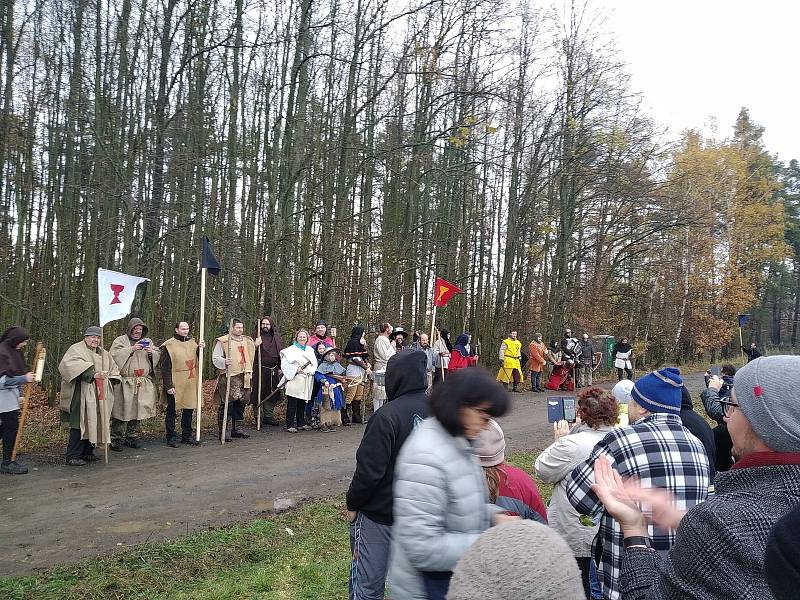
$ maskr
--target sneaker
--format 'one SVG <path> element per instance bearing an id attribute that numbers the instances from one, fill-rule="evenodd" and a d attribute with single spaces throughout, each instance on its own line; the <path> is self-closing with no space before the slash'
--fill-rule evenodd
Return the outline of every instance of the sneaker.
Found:
<path id="1" fill-rule="evenodd" d="M 307 425 L 304 425 L 299 428 L 305 431 L 311 430 L 311 426 Z"/>
<path id="2" fill-rule="evenodd" d="M 70 458 L 66 460 L 66 464 L 69 466 L 83 466 L 87 465 L 87 461 L 83 459 L 79 458 Z"/>
<path id="3" fill-rule="evenodd" d="M 28 473 L 28 468 L 20 464 L 15 461 L 8 461 L 10 462 L 5 462 L 0 465 L 0 472 L 8 474 L 19 475 Z"/>
<path id="4" fill-rule="evenodd" d="M 286 431 L 290 433 L 297 433 L 298 431 L 298 429 L 294 427 L 291 427 L 286 429 Z"/>
<path id="5" fill-rule="evenodd" d="M 110 446 L 110 449 L 115 452 L 119 452 L 123 451 L 123 445 L 118 442 L 112 442 Z"/>
<path id="6" fill-rule="evenodd" d="M 179 447 L 178 442 L 177 440 L 173 439 L 168 439 L 167 441 L 167 445 L 172 448 L 177 448 Z"/>
<path id="7" fill-rule="evenodd" d="M 83 460 L 88 463 L 89 462 L 96 462 L 101 460 L 101 458 L 93 453 L 92 453 L 84 456 L 83 455 Z"/>
<path id="8" fill-rule="evenodd" d="M 139 449 L 142 447 L 141 444 L 138 439 L 132 438 L 128 438 L 123 442 L 125 446 L 135 449 Z"/>
<path id="9" fill-rule="evenodd" d="M 200 442 L 193 438 L 189 438 L 191 439 L 181 439 L 181 443 L 184 444 L 194 446 L 201 446 Z"/>
<path id="10" fill-rule="evenodd" d="M 250 437 L 249 434 L 248 434 L 243 431 L 239 429 L 232 431 L 230 435 L 231 435 L 232 438 L 239 438 L 246 439 Z"/>

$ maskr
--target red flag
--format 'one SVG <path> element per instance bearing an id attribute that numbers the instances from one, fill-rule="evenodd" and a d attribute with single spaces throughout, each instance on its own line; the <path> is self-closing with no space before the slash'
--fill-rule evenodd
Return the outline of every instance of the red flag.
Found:
<path id="1" fill-rule="evenodd" d="M 445 306 L 450 300 L 454 296 L 462 291 L 462 290 L 453 284 L 441 278 L 436 278 L 434 289 L 434 306 L 439 307 Z"/>

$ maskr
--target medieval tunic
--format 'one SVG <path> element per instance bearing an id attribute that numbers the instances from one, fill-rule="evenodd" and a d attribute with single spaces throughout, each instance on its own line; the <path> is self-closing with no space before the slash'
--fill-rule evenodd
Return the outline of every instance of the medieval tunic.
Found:
<path id="1" fill-rule="evenodd" d="M 121 379 L 121 385 L 116 388 L 117 392 L 111 416 L 121 421 L 139 421 L 152 417 L 155 413 L 155 406 L 157 395 L 157 391 L 155 383 L 155 367 L 158 363 L 160 355 L 158 348 L 152 347 L 152 355 L 144 349 L 134 351 L 133 347 L 136 343 L 126 334 L 116 338 L 111 345 L 110 353 L 119 368 Z M 133 327 L 129 327 L 129 332 Z"/>
<path id="2" fill-rule="evenodd" d="M 502 364 L 497 376 L 497 380 L 506 383 L 511 383 L 515 381 L 514 372 L 518 372 L 518 377 L 516 381 L 523 381 L 524 377 L 522 373 L 520 361 L 522 342 L 518 339 L 505 338 L 503 341 L 500 349 L 499 358 Z"/>
<path id="3" fill-rule="evenodd" d="M 161 347 L 165 350 L 161 365 L 164 391 L 175 388 L 175 410 L 193 410 L 197 408 L 198 344 L 193 338 L 180 339 L 173 337 L 163 343 Z"/>
<path id="4" fill-rule="evenodd" d="M 385 389 L 385 373 L 388 361 L 396 352 L 388 338 L 380 334 L 376 339 L 374 353 L 374 372 L 375 382 L 373 400 L 373 407 L 376 412 L 382 406 L 387 397 Z"/>
<path id="5" fill-rule="evenodd" d="M 252 385 L 252 366 L 256 351 L 255 342 L 249 337 L 243 335 L 237 339 L 233 336 L 223 335 L 217 339 L 212 358 L 213 363 L 221 372 L 218 378 L 215 392 L 220 404 L 220 420 L 224 412 L 225 397 L 227 390 L 227 378 L 230 377 L 229 412 L 233 421 L 244 420 L 244 405 L 249 402 Z M 232 358 L 232 363 L 226 367 L 225 358 Z M 230 357 L 228 354 L 230 343 Z"/>
<path id="6" fill-rule="evenodd" d="M 62 380 L 59 399 L 61 411 L 68 414 L 70 429 L 80 429 L 81 438 L 93 444 L 105 444 L 110 442 L 107 432 L 110 433 L 107 423 L 113 410 L 114 396 L 112 381 L 117 383 L 121 380 L 117 366 L 110 353 L 99 347 L 95 350 L 90 349 L 83 340 L 70 346 L 59 363 L 59 370 Z M 107 378 L 95 378 L 94 375 L 103 372 L 107 373 Z"/>

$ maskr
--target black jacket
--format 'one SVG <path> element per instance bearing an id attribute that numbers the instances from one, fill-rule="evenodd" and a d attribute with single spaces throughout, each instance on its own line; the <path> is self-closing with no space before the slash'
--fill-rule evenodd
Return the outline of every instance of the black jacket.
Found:
<path id="1" fill-rule="evenodd" d="M 418 423 L 427 417 L 428 409 L 426 367 L 427 356 L 422 352 L 406 350 L 396 354 L 388 361 L 385 379 L 385 386 L 388 400 L 368 421 L 363 437 L 356 454 L 356 469 L 346 497 L 348 510 L 361 512 L 371 520 L 384 525 L 393 525 L 392 509 L 393 499 L 392 490 L 394 471 L 397 455 L 406 439 Z"/>
<path id="2" fill-rule="evenodd" d="M 713 482 L 716 472 L 715 468 L 716 456 L 716 445 L 713 432 L 708 423 L 698 414 L 693 409 L 691 394 L 684 385 L 682 388 L 682 400 L 680 414 L 684 427 L 697 438 L 701 441 L 706 451 L 710 468 L 710 477 Z"/>
<path id="3" fill-rule="evenodd" d="M 742 346 L 742 350 L 748 358 L 748 362 L 756 359 L 762 356 L 762 355 L 757 348 L 753 348 L 747 347 Z"/>

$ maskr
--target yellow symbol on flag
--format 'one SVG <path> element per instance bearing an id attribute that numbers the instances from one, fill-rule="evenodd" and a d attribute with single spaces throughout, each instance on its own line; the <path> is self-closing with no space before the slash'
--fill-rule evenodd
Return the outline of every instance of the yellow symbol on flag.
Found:
<path id="1" fill-rule="evenodd" d="M 441 301 L 443 297 L 447 292 L 450 288 L 446 286 L 440 286 L 438 295 L 436 299 L 437 302 L 441 302 Z"/>

